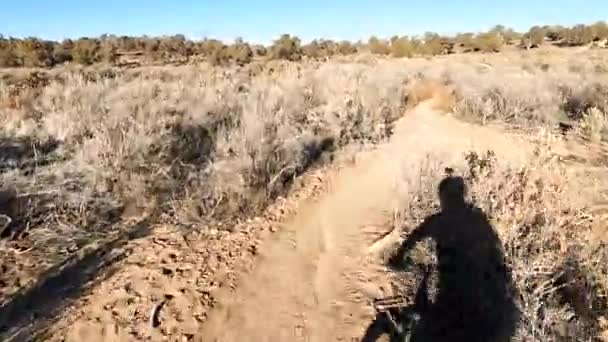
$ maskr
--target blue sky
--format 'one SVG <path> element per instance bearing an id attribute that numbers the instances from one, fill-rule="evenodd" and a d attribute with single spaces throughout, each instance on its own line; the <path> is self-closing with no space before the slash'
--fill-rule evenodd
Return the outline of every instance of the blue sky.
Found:
<path id="1" fill-rule="evenodd" d="M 267 43 L 282 33 L 292 33 L 306 40 L 314 38 L 348 39 L 352 40 L 365 39 L 373 34 L 382 37 L 389 37 L 395 34 L 421 34 L 427 31 L 446 33 L 485 30 L 496 24 L 501 24 L 519 29 L 525 29 L 534 24 L 558 24 L 569 25 L 608 19 L 608 0 L 504 0 L 495 2 L 488 0 L 420 0 L 413 1 L 381 0 L 326 0 L 291 1 L 265 0 L 167 0 L 163 1 L 155 0 L 7 0 L 0 2 L 0 34 L 19 37 L 34 36 L 50 39 L 76 38 L 83 36 L 97 36 L 104 33 L 132 35 L 156 35 L 181 33 L 190 38 L 212 37 L 230 41 L 239 36 L 251 42 Z"/>

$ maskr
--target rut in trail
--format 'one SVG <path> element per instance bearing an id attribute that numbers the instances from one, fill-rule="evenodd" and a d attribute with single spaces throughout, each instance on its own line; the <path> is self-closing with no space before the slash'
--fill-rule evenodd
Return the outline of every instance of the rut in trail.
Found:
<path id="1" fill-rule="evenodd" d="M 241 285 L 233 291 L 227 291 L 219 297 L 217 307 L 211 312 L 202 336 L 203 341 L 357 341 L 373 317 L 368 304 L 369 296 L 386 283 L 385 274 L 380 261 L 370 257 L 367 252 L 374 238 L 391 229 L 387 226 L 398 199 L 398 185 L 415 182 L 420 173 L 421 165 L 431 160 L 450 165 L 451 161 L 462 160 L 463 153 L 475 149 L 491 149 L 501 158 L 516 161 L 526 159 L 526 150 L 518 140 L 497 130 L 467 124 L 433 110 L 427 101 L 400 120 L 390 141 L 376 149 L 359 156 L 353 165 L 335 172 L 332 176 L 328 192 L 315 202 L 306 204 L 272 241 L 268 241 L 254 270 L 242 277 Z"/>

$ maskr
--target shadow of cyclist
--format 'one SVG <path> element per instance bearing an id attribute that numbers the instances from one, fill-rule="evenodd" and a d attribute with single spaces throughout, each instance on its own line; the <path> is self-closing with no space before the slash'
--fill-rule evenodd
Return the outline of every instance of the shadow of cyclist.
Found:
<path id="1" fill-rule="evenodd" d="M 421 240 L 428 238 L 435 240 L 438 266 L 438 281 L 436 298 L 427 305 L 412 334 L 412 341 L 510 341 L 515 332 L 519 313 L 511 291 L 513 287 L 509 271 L 505 262 L 502 243 L 483 212 L 465 201 L 466 188 L 463 178 L 449 175 L 439 183 L 439 194 L 441 205 L 441 211 L 426 218 L 423 223 L 410 234 L 390 261 L 391 265 L 397 268 L 401 266 L 407 253 Z"/>

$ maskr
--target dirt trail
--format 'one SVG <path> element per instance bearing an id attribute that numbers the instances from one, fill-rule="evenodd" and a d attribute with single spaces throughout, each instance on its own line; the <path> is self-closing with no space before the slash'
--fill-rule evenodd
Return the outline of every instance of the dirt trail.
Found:
<path id="1" fill-rule="evenodd" d="M 372 317 L 367 300 L 381 291 L 380 287 L 387 282 L 380 261 L 368 254 L 369 247 L 378 236 L 386 234 L 399 191 L 407 191 L 407 185 L 416 183 L 421 165 L 429 161 L 437 161 L 449 165 L 452 161 L 461 160 L 465 151 L 492 148 L 498 157 L 515 162 L 525 160 L 528 147 L 516 137 L 494 129 L 467 124 L 433 110 L 427 101 L 398 122 L 394 136 L 390 141 L 376 149 L 359 156 L 353 165 L 338 171 L 332 176 L 328 192 L 317 201 L 305 205 L 284 227 L 280 234 L 266 244 L 255 269 L 242 277 L 241 285 L 235 290 L 222 293 L 215 309 L 210 312 L 201 337 L 202 341 L 349 341 L 359 339 Z"/>

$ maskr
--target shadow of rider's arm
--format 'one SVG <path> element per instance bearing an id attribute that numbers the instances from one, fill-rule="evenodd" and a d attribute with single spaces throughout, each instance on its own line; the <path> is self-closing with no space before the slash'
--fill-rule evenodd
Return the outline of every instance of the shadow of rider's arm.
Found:
<path id="1" fill-rule="evenodd" d="M 395 254 L 390 258 L 389 262 L 389 266 L 395 268 L 403 268 L 406 255 L 410 252 L 413 247 L 419 242 L 434 235 L 436 216 L 434 215 L 430 217 L 427 217 L 417 228 L 413 230 L 403 242 Z"/>

